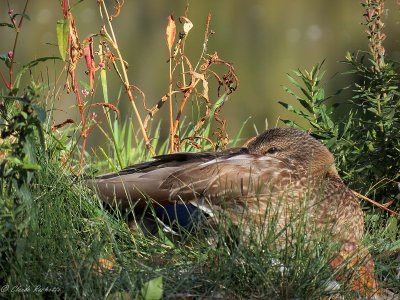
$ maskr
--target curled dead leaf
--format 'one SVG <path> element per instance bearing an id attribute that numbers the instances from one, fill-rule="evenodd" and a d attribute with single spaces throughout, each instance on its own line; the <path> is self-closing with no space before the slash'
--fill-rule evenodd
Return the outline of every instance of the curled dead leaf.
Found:
<path id="1" fill-rule="evenodd" d="M 193 27 L 193 24 L 187 17 L 183 16 L 182 15 L 179 19 L 183 24 L 183 29 L 186 36 Z"/>
<path id="2" fill-rule="evenodd" d="M 54 131 L 59 129 L 69 124 L 73 124 L 75 123 L 74 120 L 70 119 L 67 119 L 61 123 L 57 124 L 52 126 L 52 131 Z"/>
<path id="3" fill-rule="evenodd" d="M 100 106 L 111 109 L 113 111 L 117 114 L 118 118 L 120 113 L 120 112 L 116 106 L 110 103 L 102 102 L 99 102 L 91 104 L 91 107 L 96 106 Z"/>
<path id="4" fill-rule="evenodd" d="M 123 5 L 124 5 L 125 0 L 115 0 L 114 11 L 114 13 L 112 17 L 113 18 L 117 17 L 120 13 Z"/>
<path id="5" fill-rule="evenodd" d="M 97 263 L 93 266 L 93 270 L 97 272 L 102 273 L 102 271 L 109 270 L 109 271 L 113 270 L 115 263 L 115 259 L 113 258 L 105 259 L 107 258 L 100 258 Z"/>

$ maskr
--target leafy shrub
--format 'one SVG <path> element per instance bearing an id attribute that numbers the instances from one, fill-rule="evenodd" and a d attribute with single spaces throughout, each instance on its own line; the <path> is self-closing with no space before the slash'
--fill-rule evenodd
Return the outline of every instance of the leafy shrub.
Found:
<path id="1" fill-rule="evenodd" d="M 337 159 L 337 164 L 341 175 L 351 188 L 366 194 L 370 194 L 382 203 L 394 198 L 400 199 L 399 189 L 400 163 L 400 110 L 399 75 L 396 71 L 397 64 L 393 62 L 385 62 L 385 53 L 382 43 L 385 37 L 382 32 L 383 24 L 379 17 L 383 11 L 383 1 L 366 1 L 364 5 L 367 31 L 369 40 L 369 52 L 346 53 L 344 62 L 351 67 L 349 71 L 341 75 L 352 74 L 354 81 L 350 84 L 352 91 L 351 99 L 340 99 L 339 103 L 327 102 L 332 97 L 326 97 L 320 82 L 324 74 L 321 70 L 322 64 L 318 64 L 309 71 L 294 71 L 295 77 L 288 75 L 290 81 L 300 91 L 299 96 L 289 88 L 283 87 L 287 92 L 295 97 L 302 108 L 298 109 L 284 102 L 280 102 L 284 107 L 307 121 L 313 129 L 312 134 L 319 139 L 330 149 Z M 290 126 L 303 127 L 290 120 L 282 120 Z M 396 208 L 400 208 L 400 202 L 396 201 Z"/>
<path id="2" fill-rule="evenodd" d="M 38 152 L 44 149 L 44 138 L 41 125 L 44 115 L 43 109 L 33 104 L 33 101 L 36 97 L 36 92 L 30 87 L 23 97 L 12 96 L 0 96 L 3 100 L 0 104 L 0 127 L 1 131 L 0 142 L 0 155 L 3 156 L 0 165 L 0 235 L 2 238 L 0 245 L 0 279 L 13 269 L 19 270 L 20 264 L 20 259 L 26 249 L 24 241 L 27 236 L 30 217 L 29 213 L 32 206 L 33 199 L 31 190 L 32 186 L 36 181 L 35 172 L 41 168 L 37 160 Z"/>

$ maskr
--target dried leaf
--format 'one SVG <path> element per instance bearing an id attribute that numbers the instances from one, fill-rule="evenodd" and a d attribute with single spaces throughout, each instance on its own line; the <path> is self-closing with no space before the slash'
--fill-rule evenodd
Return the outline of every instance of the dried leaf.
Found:
<path id="1" fill-rule="evenodd" d="M 101 273 L 106 270 L 111 271 L 113 270 L 115 263 L 115 259 L 111 257 L 112 258 L 100 258 L 97 263 L 93 266 L 93 270 L 99 273 Z"/>
<path id="2" fill-rule="evenodd" d="M 181 23 L 183 20 L 184 26 L 183 24 L 183 29 L 186 36 L 193 27 L 193 24 L 187 17 L 183 16 L 180 17 Z"/>
<path id="3" fill-rule="evenodd" d="M 94 82 L 96 69 L 93 52 L 93 39 L 94 38 L 90 37 L 84 41 L 84 56 L 88 72 L 90 88 L 91 94 L 94 86 Z"/>
<path id="4" fill-rule="evenodd" d="M 169 51 L 171 51 L 175 39 L 176 31 L 176 25 L 172 15 L 171 15 L 169 16 L 168 17 L 168 21 L 166 31 L 166 40 Z"/>
<path id="5" fill-rule="evenodd" d="M 63 122 L 52 126 L 52 131 L 54 131 L 63 127 L 68 124 L 73 124 L 75 123 L 72 119 L 68 119 L 64 121 Z"/>
<path id="6" fill-rule="evenodd" d="M 97 102 L 99 103 L 94 103 L 90 105 L 92 107 L 97 106 L 101 106 L 105 108 L 108 108 L 114 111 L 117 114 L 118 118 L 120 113 L 117 107 L 110 103 L 102 102 Z"/>
<path id="7" fill-rule="evenodd" d="M 81 105 L 81 100 L 78 92 L 76 75 L 75 72 L 78 62 L 82 55 L 81 45 L 79 41 L 78 35 L 73 16 L 71 13 L 68 13 L 69 28 L 68 43 L 69 58 L 70 58 L 68 66 L 68 73 L 71 78 L 71 88 L 74 92 L 76 94 L 78 105 Z"/>
<path id="8" fill-rule="evenodd" d="M 73 16 L 70 12 L 68 15 L 69 25 L 69 44 L 68 42 L 69 48 L 70 63 L 69 66 L 69 72 L 71 72 L 75 70 L 78 62 L 82 55 L 82 51 L 80 42 L 79 41 L 77 30 Z"/>
<path id="9" fill-rule="evenodd" d="M 120 13 L 125 0 L 119 1 L 121 0 L 115 0 L 114 11 L 113 18 L 118 16 Z"/>
<path id="10" fill-rule="evenodd" d="M 106 269 L 108 270 L 112 270 L 114 266 L 114 261 L 112 260 L 107 259 L 103 258 L 99 259 L 98 263 L 100 268 Z"/>

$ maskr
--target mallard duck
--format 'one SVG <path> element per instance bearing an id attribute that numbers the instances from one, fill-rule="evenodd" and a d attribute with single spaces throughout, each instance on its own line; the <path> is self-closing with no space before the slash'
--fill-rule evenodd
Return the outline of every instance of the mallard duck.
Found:
<path id="1" fill-rule="evenodd" d="M 132 207 L 137 211 L 147 208 L 150 198 L 155 207 L 167 207 L 174 203 L 184 203 L 215 215 L 215 211 L 227 214 L 234 224 L 248 220 L 256 224 L 267 221 L 265 216 L 271 209 L 278 214 L 278 226 L 284 227 L 294 213 L 307 210 L 308 222 L 314 233 L 322 228 L 342 245 L 340 253 L 332 259 L 332 266 L 336 267 L 354 253 L 361 250 L 361 241 L 364 231 L 363 213 L 360 204 L 338 175 L 333 156 L 327 148 L 307 133 L 293 128 L 274 128 L 265 131 L 250 141 L 244 148 L 233 148 L 218 152 L 179 153 L 157 156 L 151 161 L 137 164 L 117 172 L 96 177 L 88 183 L 97 190 L 102 200 L 113 206 L 123 209 Z M 363 278 L 358 281 L 359 289 L 367 289 L 375 290 L 376 286 L 373 275 L 374 263 L 364 248 L 363 273 Z"/>

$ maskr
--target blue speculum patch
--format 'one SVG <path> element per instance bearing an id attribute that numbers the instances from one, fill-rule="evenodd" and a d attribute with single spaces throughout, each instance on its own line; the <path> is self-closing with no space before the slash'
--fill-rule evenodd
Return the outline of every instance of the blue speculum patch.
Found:
<path id="1" fill-rule="evenodd" d="M 178 225 L 186 229 L 190 229 L 199 224 L 204 217 L 204 214 L 195 206 L 191 204 L 169 204 L 162 207 L 155 208 L 154 211 L 156 216 L 164 223 L 169 226 L 174 226 Z"/>

